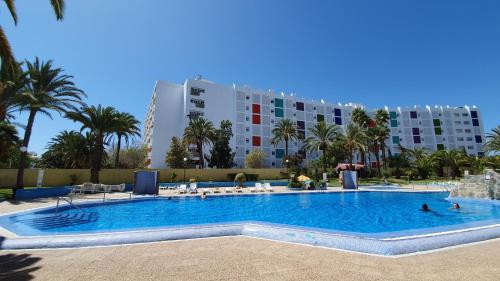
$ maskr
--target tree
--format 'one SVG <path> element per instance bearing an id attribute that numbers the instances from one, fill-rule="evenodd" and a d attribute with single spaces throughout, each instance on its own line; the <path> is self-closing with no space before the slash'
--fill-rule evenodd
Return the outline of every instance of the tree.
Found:
<path id="1" fill-rule="evenodd" d="M 322 151 L 322 154 L 326 156 L 323 158 L 323 168 L 324 172 L 326 172 L 328 160 L 325 152 L 332 146 L 338 134 L 338 127 L 333 124 L 328 124 L 328 125 L 324 122 L 318 122 L 313 128 L 309 128 L 308 132 L 308 136 L 304 142 L 303 149 L 310 152 L 318 151 Z"/>
<path id="2" fill-rule="evenodd" d="M 434 163 L 431 157 L 427 156 L 420 157 L 414 160 L 412 164 L 413 169 L 417 172 L 418 176 L 422 179 L 427 179 L 431 173 L 434 167 Z"/>
<path id="3" fill-rule="evenodd" d="M 14 62 L 14 57 L 11 48 L 10 44 L 4 31 L 0 25 L 0 57 L 2 61 L 9 63 Z M 51 0 L 50 3 L 54 12 L 56 16 L 57 20 L 62 20 L 64 15 L 65 1 L 63 0 Z M 7 7 L 15 24 L 17 25 L 18 19 L 16 10 L 14 0 L 4 0 Z"/>
<path id="4" fill-rule="evenodd" d="M 492 129 L 491 133 L 488 133 L 486 137 L 487 139 L 487 141 L 485 147 L 487 151 L 494 152 L 500 152 L 500 125 L 493 129 Z"/>
<path id="5" fill-rule="evenodd" d="M 103 107 L 100 105 L 96 106 L 86 106 L 77 111 L 69 112 L 65 115 L 69 119 L 81 123 L 81 131 L 87 130 L 89 132 L 94 136 L 95 140 L 92 150 L 91 157 L 91 182 L 95 183 L 99 183 L 99 173 L 103 163 L 105 152 L 104 147 L 109 139 L 115 132 L 118 123 L 116 117 L 117 111 L 112 107 Z"/>
<path id="6" fill-rule="evenodd" d="M 263 168 L 264 164 L 265 154 L 262 150 L 254 149 L 246 156 L 245 163 L 245 167 L 248 168 Z"/>
<path id="7" fill-rule="evenodd" d="M 187 149 L 183 142 L 181 142 L 176 136 L 172 137 L 170 147 L 168 153 L 167 151 L 166 160 L 166 164 L 171 168 L 183 168 L 186 163 L 185 164 L 184 158 L 189 158 L 189 154 Z"/>
<path id="8" fill-rule="evenodd" d="M 90 156 L 95 139 L 93 137 L 90 133 L 86 133 L 85 135 L 75 131 L 66 131 L 66 130 L 53 137 L 46 148 L 48 150 L 42 154 L 40 161 L 40 166 L 46 168 L 61 168 L 70 169 L 77 168 L 75 169 L 88 168 L 90 163 Z"/>
<path id="9" fill-rule="evenodd" d="M 397 179 L 401 179 L 400 178 L 403 173 L 402 169 L 408 167 L 409 167 L 409 163 L 408 159 L 405 154 L 397 154 L 399 155 L 390 156 L 388 159 L 389 166 L 390 168 L 394 168 L 394 174 Z"/>
<path id="10" fill-rule="evenodd" d="M 272 139 L 272 143 L 276 145 L 277 144 L 281 142 L 285 142 L 285 159 L 289 158 L 288 157 L 288 147 L 289 141 L 292 141 L 297 140 L 298 136 L 297 130 L 295 125 L 293 121 L 291 119 L 285 118 L 286 119 L 281 119 L 275 126 L 272 131 L 273 136 Z"/>
<path id="11" fill-rule="evenodd" d="M 232 130 L 232 125 L 231 121 L 227 120 L 222 120 L 219 129 L 214 129 L 214 134 L 212 140 L 213 146 L 210 152 L 210 157 L 206 157 L 209 167 L 226 168 L 231 168 L 235 166 L 234 157 L 235 153 L 233 153 L 229 142 L 233 135 Z"/>
<path id="12" fill-rule="evenodd" d="M 19 98 L 20 110 L 29 112 L 28 120 L 25 131 L 22 146 L 22 151 L 18 170 L 16 187 L 21 188 L 24 186 L 23 178 L 24 176 L 24 162 L 27 156 L 27 151 L 36 115 L 40 113 L 52 118 L 51 111 L 57 112 L 61 114 L 76 109 L 75 105 L 83 105 L 82 96 L 86 96 L 81 89 L 76 88 L 71 80 L 73 76 L 62 74 L 63 70 L 60 68 L 53 68 L 51 59 L 46 62 L 40 61 L 37 57 L 33 63 L 26 61 L 29 81 L 25 91 Z"/>
<path id="13" fill-rule="evenodd" d="M 196 150 L 199 158 L 199 162 L 200 168 L 204 168 L 203 153 L 203 146 L 212 143 L 214 131 L 213 123 L 202 117 L 200 117 L 190 121 L 188 127 L 185 128 L 183 137 L 184 141 L 187 145 L 191 144 L 196 145 Z"/>
<path id="14" fill-rule="evenodd" d="M 121 150 L 120 155 L 119 163 L 119 167 L 126 169 L 137 169 L 144 168 L 145 161 L 147 156 L 147 149 L 145 146 L 132 144 L 126 148 Z M 117 148 L 113 148 L 109 153 L 111 159 L 115 160 L 116 158 Z M 114 165 L 116 163 L 113 163 L 113 167 Z M 108 164 L 111 166 L 111 163 Z"/>
<path id="15" fill-rule="evenodd" d="M 387 126 L 390 119 L 390 116 L 387 110 L 383 109 L 380 109 L 376 111 L 375 116 L 376 126 L 379 127 L 378 132 L 377 130 L 378 136 L 378 140 L 380 145 L 380 149 L 382 152 L 382 161 L 385 169 L 387 167 L 386 162 L 386 143 L 385 143 L 390 136 L 390 130 Z"/>
<path id="16" fill-rule="evenodd" d="M 114 167 L 119 169 L 119 159 L 120 157 L 121 141 L 123 137 L 128 147 L 129 140 L 137 136 L 138 138 L 140 135 L 140 130 L 138 126 L 140 123 L 133 115 L 125 112 L 118 112 L 116 117 L 117 121 L 117 126 L 115 132 L 117 139 L 117 143 L 115 159 Z"/>
<path id="17" fill-rule="evenodd" d="M 353 167 L 353 154 L 356 152 L 364 152 L 365 148 L 366 138 L 366 134 L 360 126 L 354 124 L 350 124 L 346 126 L 345 139 L 345 148 L 347 156 L 349 160 L 351 170 Z"/>
<path id="18" fill-rule="evenodd" d="M 364 109 L 360 107 L 358 107 L 353 110 L 352 115 L 352 120 L 355 124 L 359 126 L 362 131 L 367 135 L 367 130 L 370 124 L 370 118 Z M 363 150 L 360 150 L 360 154 L 362 161 L 363 164 L 366 164 L 366 159 L 365 152 L 368 152 L 368 159 L 370 163 L 371 161 L 371 156 L 369 152 L 369 138 L 365 137 L 363 140 L 365 141 L 364 148 Z M 371 166 L 368 167 L 371 169 Z"/>
<path id="19" fill-rule="evenodd" d="M 9 150 L 15 147 L 19 139 L 17 134 L 17 130 L 13 125 L 6 121 L 0 121 L 0 162 L 4 160 L 8 154 Z"/>
<path id="20" fill-rule="evenodd" d="M 29 81 L 28 77 L 28 73 L 22 69 L 22 63 L 19 63 L 2 63 L 0 71 L 0 122 L 5 121 L 12 117 L 11 112 L 18 109 L 19 104 L 17 99 L 20 94 L 25 90 L 27 86 Z"/>
<path id="21" fill-rule="evenodd" d="M 468 160 L 466 155 L 463 151 L 457 150 L 443 150 L 435 152 L 432 156 L 433 163 L 441 169 L 446 168 L 448 172 L 446 173 L 453 178 L 454 180 L 459 171 L 459 167 L 467 165 Z"/>

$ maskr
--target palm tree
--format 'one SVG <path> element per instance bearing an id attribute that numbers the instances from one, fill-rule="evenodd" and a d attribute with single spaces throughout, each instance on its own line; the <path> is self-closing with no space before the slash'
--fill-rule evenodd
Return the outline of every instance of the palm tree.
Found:
<path id="1" fill-rule="evenodd" d="M 278 143 L 283 141 L 285 144 L 285 159 L 288 158 L 288 145 L 289 141 L 292 141 L 297 140 L 298 136 L 297 130 L 295 125 L 293 121 L 291 119 L 285 118 L 286 119 L 282 119 L 277 123 L 272 131 L 273 135 L 272 142 L 274 144 L 278 144 Z"/>
<path id="2" fill-rule="evenodd" d="M 6 121 L 0 121 L 0 162 L 6 155 L 8 150 L 14 146 L 15 146 L 19 139 L 18 137 L 16 128 L 13 125 Z"/>
<path id="3" fill-rule="evenodd" d="M 460 167 L 468 164 L 468 160 L 467 156 L 463 151 L 457 150 L 443 150 L 435 152 L 431 157 L 434 163 L 438 165 L 441 170 L 446 167 L 448 171 L 448 175 L 455 179 L 457 173 Z"/>
<path id="4" fill-rule="evenodd" d="M 488 133 L 486 137 L 487 137 L 486 148 L 487 151 L 496 152 L 500 152 L 500 125 L 493 129 L 492 129 L 491 133 Z"/>
<path id="5" fill-rule="evenodd" d="M 184 141 L 187 145 L 192 144 L 196 145 L 196 150 L 199 155 L 199 164 L 202 169 L 204 167 L 203 162 L 203 145 L 210 144 L 215 132 L 214 128 L 213 123 L 202 117 L 200 117 L 190 121 L 189 125 L 185 128 L 183 137 Z"/>
<path id="6" fill-rule="evenodd" d="M 25 89 L 29 81 L 27 72 L 23 71 L 22 67 L 22 63 L 16 63 L 2 63 L 0 71 L 0 121 L 4 121 L 7 119 L 13 117 L 9 114 L 18 107 L 17 98 Z"/>
<path id="7" fill-rule="evenodd" d="M 138 126 L 140 123 L 133 115 L 125 112 L 118 112 L 116 118 L 118 123 L 116 128 L 115 132 L 117 139 L 117 146 L 115 162 L 115 168 L 119 168 L 119 162 L 121 143 L 123 137 L 127 145 L 128 145 L 130 138 L 134 138 L 135 136 L 140 137 L 140 130 Z"/>
<path id="8" fill-rule="evenodd" d="M 68 168 L 70 169 L 75 168 L 79 169 L 88 167 L 90 162 L 90 157 L 94 141 L 93 135 L 88 132 L 85 135 L 75 131 L 66 131 L 66 130 L 59 133 L 59 134 L 52 138 L 47 147 L 47 151 L 42 156 L 42 163 L 45 158 L 44 155 L 51 156 L 48 158 L 55 158 L 63 165 L 60 167 L 53 167 L 56 168 Z M 48 166 L 50 166 L 50 163 L 44 163 Z"/>
<path id="9" fill-rule="evenodd" d="M 91 158 L 91 182 L 95 183 L 99 183 L 99 173 L 101 169 L 104 158 L 105 151 L 104 147 L 109 139 L 115 132 L 118 125 L 117 117 L 117 111 L 112 107 L 103 107 L 100 105 L 96 106 L 87 106 L 78 111 L 69 112 L 65 115 L 69 119 L 81 123 L 81 131 L 88 130 L 92 135 L 95 141 L 92 149 Z"/>
<path id="10" fill-rule="evenodd" d="M 326 150 L 330 148 L 333 144 L 338 134 L 338 127 L 333 124 L 327 124 L 324 122 L 318 122 L 314 128 L 308 128 L 308 136 L 304 142 L 303 149 L 310 152 L 318 151 L 322 151 L 323 157 L 323 169 L 325 173 L 326 171 L 328 161 L 327 157 Z"/>
<path id="11" fill-rule="evenodd" d="M 0 25 L 0 57 L 3 62 L 9 63 L 14 62 L 14 58 L 9 41 L 8 40 L 4 31 Z M 50 0 L 50 3 L 53 9 L 56 16 L 57 20 L 62 20 L 64 15 L 65 1 L 63 0 Z M 9 11 L 14 22 L 17 26 L 18 19 L 16 10 L 14 0 L 4 0 L 8 10 Z"/>
<path id="12" fill-rule="evenodd" d="M 25 131 L 22 146 L 22 151 L 19 164 L 16 187 L 21 188 L 24 186 L 23 178 L 24 174 L 24 168 L 27 155 L 27 151 L 36 115 L 41 112 L 52 119 L 51 111 L 55 111 L 61 114 L 71 110 L 76 109 L 75 105 L 83 105 L 82 96 L 86 96 L 81 89 L 76 88 L 71 80 L 74 76 L 62 75 L 63 70 L 60 68 L 53 68 L 51 60 L 43 63 L 37 57 L 33 63 L 26 61 L 28 70 L 28 76 L 30 80 L 25 91 L 19 98 L 20 110 L 29 112 L 28 120 Z"/>
<path id="13" fill-rule="evenodd" d="M 350 169 L 352 169 L 353 159 L 353 155 L 357 150 L 361 153 L 365 151 L 366 135 L 364 131 L 360 126 L 354 124 L 350 124 L 346 126 L 345 139 L 345 148 L 350 165 Z"/>
<path id="14" fill-rule="evenodd" d="M 377 130 L 380 147 L 380 149 L 382 152 L 382 160 L 384 168 L 386 168 L 387 167 L 386 162 L 386 143 L 385 145 L 386 140 L 390 137 L 390 131 L 388 127 L 387 126 L 390 119 L 390 116 L 387 110 L 383 109 L 380 109 L 376 111 L 375 116 L 376 126 L 381 128 Z"/>
<path id="15" fill-rule="evenodd" d="M 370 120 L 370 119 L 366 112 L 363 108 L 359 107 L 357 107 L 353 110 L 352 114 L 352 118 L 353 122 L 357 124 L 360 127 L 364 129 L 368 127 Z"/>

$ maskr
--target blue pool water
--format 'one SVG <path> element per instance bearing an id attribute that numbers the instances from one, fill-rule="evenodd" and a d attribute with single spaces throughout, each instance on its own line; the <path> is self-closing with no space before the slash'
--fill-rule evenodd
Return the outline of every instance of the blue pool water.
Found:
<path id="1" fill-rule="evenodd" d="M 53 208 L 0 217 L 0 225 L 20 235 L 43 235 L 117 231 L 187 225 L 253 221 L 322 229 L 327 231 L 372 234 L 403 232 L 411 230 L 420 230 L 437 229 L 446 230 L 458 226 L 500 223 L 500 205 L 472 202 L 462 202 L 460 211 L 450 210 L 451 202 L 447 200 L 447 194 L 442 192 L 424 193 L 384 192 L 346 192 L 348 193 L 268 194 L 233 196 L 214 196 L 203 199 L 196 197 L 163 198 L 137 199 L 103 203 L 81 204 L 82 212 L 73 208 L 64 207 L 56 214 Z M 421 212 L 419 209 L 422 203 L 428 203 L 433 212 Z"/>

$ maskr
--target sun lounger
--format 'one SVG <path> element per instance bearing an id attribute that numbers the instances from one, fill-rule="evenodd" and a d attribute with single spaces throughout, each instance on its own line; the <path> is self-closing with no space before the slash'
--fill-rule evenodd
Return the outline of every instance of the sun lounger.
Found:
<path id="1" fill-rule="evenodd" d="M 231 187 L 227 187 L 226 189 L 225 187 L 225 192 L 228 193 L 232 193 L 233 192 L 233 188 Z"/>
<path id="2" fill-rule="evenodd" d="M 264 189 L 267 191 L 272 192 L 274 191 L 271 185 L 269 185 L 271 184 L 267 182 L 265 183 L 264 184 Z"/>
<path id="3" fill-rule="evenodd" d="M 179 194 L 183 194 L 187 193 L 187 185 L 185 184 L 181 184 L 178 191 Z"/>
<path id="4" fill-rule="evenodd" d="M 221 191 L 219 187 L 215 187 L 213 190 L 213 193 L 221 193 Z"/>
<path id="5" fill-rule="evenodd" d="M 256 183 L 255 186 L 256 186 L 256 190 L 259 192 L 265 192 L 265 190 L 262 185 L 261 183 Z"/>
<path id="6" fill-rule="evenodd" d="M 255 192 L 258 190 L 256 189 L 258 182 L 257 184 L 256 182 L 255 187 L 248 187 L 249 192 Z"/>
<path id="7" fill-rule="evenodd" d="M 70 194 L 78 194 L 76 193 L 82 194 L 83 192 L 83 185 L 76 185 L 72 186 L 72 188 Z"/>
<path id="8" fill-rule="evenodd" d="M 197 184 L 195 183 L 190 183 L 189 188 L 189 193 L 194 194 L 192 193 L 197 193 Z"/>
<path id="9" fill-rule="evenodd" d="M 238 193 L 242 193 L 243 192 L 243 188 L 240 186 L 236 186 L 234 189 L 235 192 Z"/>
<path id="10" fill-rule="evenodd" d="M 82 186 L 81 190 L 83 194 L 84 193 L 88 192 L 91 193 L 95 193 L 96 189 L 95 189 L 96 187 L 97 186 L 92 183 L 84 183 Z"/>
<path id="11" fill-rule="evenodd" d="M 211 189 L 209 188 L 204 188 L 203 191 L 206 195 L 207 194 L 211 193 Z"/>

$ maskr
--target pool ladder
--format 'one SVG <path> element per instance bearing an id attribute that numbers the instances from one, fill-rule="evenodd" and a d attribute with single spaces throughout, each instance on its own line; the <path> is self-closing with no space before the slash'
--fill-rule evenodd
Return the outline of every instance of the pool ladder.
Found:
<path id="1" fill-rule="evenodd" d="M 60 200 L 62 200 L 66 201 L 69 205 L 82 212 L 83 213 L 85 213 L 82 209 L 73 204 L 72 201 L 73 198 L 72 197 L 68 197 L 71 199 L 69 200 L 65 197 L 61 197 L 63 196 L 59 197 L 58 198 L 55 212 L 58 213 L 59 203 L 60 205 Z"/>

